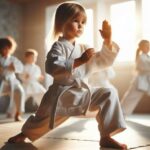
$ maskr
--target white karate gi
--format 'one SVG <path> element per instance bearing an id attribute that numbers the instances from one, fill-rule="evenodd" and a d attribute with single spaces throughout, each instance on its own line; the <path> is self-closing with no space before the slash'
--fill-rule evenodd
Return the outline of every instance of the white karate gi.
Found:
<path id="1" fill-rule="evenodd" d="M 109 88 L 113 88 L 117 90 L 112 84 L 110 81 L 110 79 L 114 78 L 115 76 L 115 72 L 113 68 L 112 67 L 108 67 L 108 68 L 101 70 L 98 72 L 96 72 L 92 74 L 91 75 L 89 78 L 89 84 L 94 87 L 100 87 Z"/>
<path id="2" fill-rule="evenodd" d="M 39 105 L 43 96 L 46 91 L 46 90 L 43 85 L 39 83 L 39 78 L 41 75 L 41 70 L 39 66 L 35 64 L 25 64 L 24 67 L 22 74 L 21 73 L 20 77 L 23 83 L 23 85 L 25 92 L 26 96 L 26 100 L 30 97 L 31 97 L 35 100 L 38 105 Z M 26 75 L 28 75 L 28 78 L 26 78 Z"/>
<path id="3" fill-rule="evenodd" d="M 75 46 L 63 38 L 59 38 L 58 42 L 55 42 L 48 54 L 45 67 L 46 67 L 46 72 L 53 76 L 54 80 L 53 84 L 49 88 L 43 97 L 42 101 L 35 115 L 30 116 L 22 128 L 22 133 L 26 135 L 29 139 L 33 141 L 37 139 L 64 121 L 70 116 L 85 115 L 88 109 L 92 110 L 99 109 L 99 113 L 98 113 L 96 118 L 98 122 L 101 136 L 108 135 L 112 135 L 116 133 L 125 129 L 125 123 L 116 91 L 112 89 L 98 88 L 90 88 L 87 82 L 88 76 L 91 72 L 95 71 L 101 68 L 103 68 L 112 64 L 116 56 L 117 52 L 113 52 L 109 50 L 106 46 L 103 46 L 101 51 L 96 53 L 96 54 L 88 63 L 84 64 L 77 68 L 73 70 L 74 59 L 80 57 L 81 55 L 86 49 L 76 43 Z M 118 47 L 114 42 L 113 45 L 114 50 L 118 51 Z"/>
<path id="4" fill-rule="evenodd" d="M 18 111 L 23 112 L 24 112 L 24 90 L 20 82 L 16 77 L 16 73 L 21 73 L 23 70 L 23 65 L 20 60 L 13 56 L 9 56 L 6 58 L 5 58 L 0 55 L 0 65 L 2 69 L 2 71 L 0 73 L 0 95 L 3 95 L 3 92 L 9 92 L 10 96 L 10 102 L 8 107 L 7 112 L 8 113 L 13 115 L 15 111 L 15 109 L 16 107 Z M 15 71 L 9 71 L 7 68 L 12 62 L 15 68 Z"/>
<path id="5" fill-rule="evenodd" d="M 128 90 L 125 93 L 121 101 L 121 104 L 125 115 L 130 115 L 134 110 L 139 102 L 143 96 L 145 94 L 146 94 L 150 95 L 150 56 L 147 54 L 142 53 L 138 58 L 136 65 L 137 73 L 136 77 L 133 79 Z"/>

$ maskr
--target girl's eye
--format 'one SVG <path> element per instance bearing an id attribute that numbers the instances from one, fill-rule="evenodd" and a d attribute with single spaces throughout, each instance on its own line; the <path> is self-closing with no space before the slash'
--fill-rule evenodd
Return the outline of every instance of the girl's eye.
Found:
<path id="1" fill-rule="evenodd" d="M 84 21 L 82 21 L 83 26 L 86 22 Z"/>
<path id="2" fill-rule="evenodd" d="M 74 22 L 78 22 L 78 20 L 76 19 L 74 19 Z"/>

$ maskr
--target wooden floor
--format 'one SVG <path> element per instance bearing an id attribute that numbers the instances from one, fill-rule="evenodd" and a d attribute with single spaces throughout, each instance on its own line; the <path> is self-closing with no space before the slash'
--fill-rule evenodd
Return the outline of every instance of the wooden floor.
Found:
<path id="1" fill-rule="evenodd" d="M 99 133 L 97 129 L 97 124 L 94 118 L 93 117 L 87 118 L 82 118 L 72 117 L 63 124 L 38 140 L 32 143 L 28 141 L 26 142 L 28 143 L 15 144 L 11 144 L 5 143 L 9 137 L 19 133 L 20 130 L 23 123 L 24 122 L 15 122 L 14 123 L 12 119 L 5 119 L 5 115 L 0 115 L 0 150 L 111 150 L 111 149 L 102 148 L 100 149 L 99 146 Z M 138 150 L 150 150 L 150 115 L 133 115 L 127 118 L 126 117 L 127 125 L 127 130 L 116 136 L 114 136 L 114 138 L 121 142 L 125 143 L 128 145 L 129 149 Z M 30 115 L 28 114 L 23 117 L 26 118 Z"/>

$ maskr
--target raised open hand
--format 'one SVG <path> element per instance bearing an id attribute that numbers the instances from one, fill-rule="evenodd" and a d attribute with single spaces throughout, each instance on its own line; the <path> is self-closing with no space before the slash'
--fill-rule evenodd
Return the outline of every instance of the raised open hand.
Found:
<path id="1" fill-rule="evenodd" d="M 102 29 L 99 30 L 103 39 L 106 40 L 111 40 L 111 36 L 112 32 L 111 29 L 111 25 L 107 22 L 109 21 L 104 20 L 102 24 Z"/>

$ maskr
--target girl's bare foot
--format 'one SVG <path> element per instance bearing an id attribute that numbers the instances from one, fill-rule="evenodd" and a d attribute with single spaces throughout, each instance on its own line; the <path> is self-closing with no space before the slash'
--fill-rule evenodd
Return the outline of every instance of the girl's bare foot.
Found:
<path id="1" fill-rule="evenodd" d="M 17 134 L 17 135 L 12 137 L 8 139 L 8 143 L 20 143 L 24 142 L 26 137 L 23 133 L 21 133 Z"/>
<path id="2" fill-rule="evenodd" d="M 127 145 L 126 144 L 122 144 L 120 143 L 108 136 L 109 137 L 105 137 L 101 138 L 100 142 L 100 146 L 102 147 L 113 148 L 125 150 L 127 150 Z"/>

